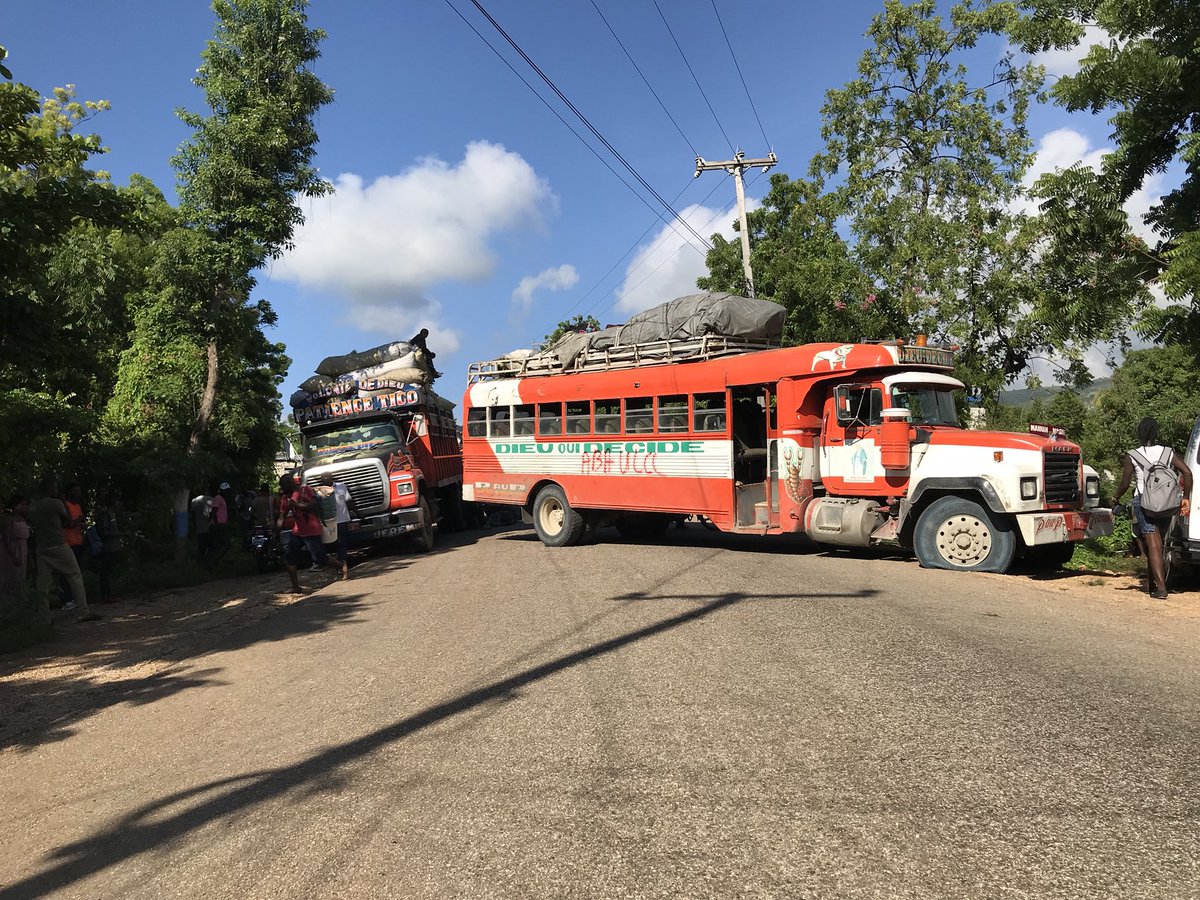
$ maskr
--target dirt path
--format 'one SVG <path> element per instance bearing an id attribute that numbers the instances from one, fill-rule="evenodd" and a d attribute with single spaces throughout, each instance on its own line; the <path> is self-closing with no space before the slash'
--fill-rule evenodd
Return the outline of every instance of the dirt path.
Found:
<path id="1" fill-rule="evenodd" d="M 60 615 L 55 625 L 58 636 L 52 643 L 0 657 L 0 751 L 31 746 L 34 734 L 38 743 L 70 735 L 70 725 L 89 710 L 125 702 L 148 702 L 196 683 L 197 672 L 182 676 L 187 662 L 219 644 L 226 645 L 232 635 L 311 595 L 334 580 L 332 572 L 303 573 L 304 595 L 290 595 L 284 572 L 260 576 L 230 578 L 98 608 L 105 617 L 101 622 L 81 624 Z M 314 632 L 330 624 L 316 615 L 302 618 Z"/>

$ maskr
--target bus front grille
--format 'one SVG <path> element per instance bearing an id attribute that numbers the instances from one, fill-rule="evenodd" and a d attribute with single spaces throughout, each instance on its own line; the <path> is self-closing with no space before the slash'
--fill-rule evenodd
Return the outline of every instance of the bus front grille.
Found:
<path id="1" fill-rule="evenodd" d="M 1055 451 L 1046 451 L 1044 457 L 1045 503 L 1050 504 L 1060 504 L 1077 503 L 1080 499 L 1080 457 L 1078 453 Z"/>

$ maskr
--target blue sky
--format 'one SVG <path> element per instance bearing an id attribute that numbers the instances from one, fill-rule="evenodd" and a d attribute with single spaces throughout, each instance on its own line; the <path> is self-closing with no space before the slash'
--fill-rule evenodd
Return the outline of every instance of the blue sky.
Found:
<path id="1" fill-rule="evenodd" d="M 328 32 L 316 73 L 335 90 L 335 102 L 319 113 L 319 167 L 338 187 L 334 196 L 304 203 L 309 220 L 294 252 L 261 274 L 257 294 L 270 300 L 280 315 L 275 334 L 294 360 L 285 395 L 326 355 L 362 349 L 430 327 L 440 370 L 439 392 L 460 401 L 467 362 L 494 357 L 537 340 L 568 313 L 590 312 L 606 323 L 623 321 L 630 313 L 693 290 L 704 258 L 661 222 L 523 85 L 442 0 L 423 3 L 318 2 L 309 6 L 310 21 Z M 715 172 L 692 179 L 695 152 L 711 159 L 729 158 L 728 137 L 754 157 L 774 148 L 783 172 L 799 176 L 820 146 L 820 108 L 825 91 L 852 79 L 877 2 L 815 3 L 771 0 L 749 5 L 716 2 L 761 119 L 766 147 L 709 0 L 658 0 L 716 114 L 711 113 L 653 4 L 642 0 L 599 0 L 600 8 L 678 124 L 677 130 L 608 31 L 590 0 L 485 3 L 519 44 L 653 187 L 673 204 L 702 235 L 730 229 L 733 181 Z M 137 171 L 175 195 L 169 158 L 188 134 L 173 112 L 180 105 L 203 113 L 203 96 L 190 82 L 214 21 L 202 0 L 46 0 L 5 5 L 0 32 L 15 77 L 47 95 L 55 85 L 75 84 L 80 99 L 107 99 L 113 108 L 93 121 L 110 152 L 97 163 L 121 183 Z M 1040 151 L 1037 169 L 1099 159 L 1109 131 L 1103 119 L 1041 106 L 1030 119 Z M 451 0 L 581 134 L 585 131 L 503 42 L 467 0 Z M 1078 54 L 1055 54 L 1044 60 L 1053 74 L 1070 70 Z M 748 189 L 753 198 L 765 191 L 764 176 Z M 1130 206 L 1149 203 L 1155 184 Z"/>

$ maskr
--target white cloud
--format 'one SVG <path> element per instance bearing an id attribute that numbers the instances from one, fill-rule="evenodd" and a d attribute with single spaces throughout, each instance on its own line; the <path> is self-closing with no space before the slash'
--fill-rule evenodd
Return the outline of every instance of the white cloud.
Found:
<path id="1" fill-rule="evenodd" d="M 430 332 L 427 342 L 434 352 L 454 352 L 459 348 L 460 342 L 457 332 L 440 324 L 443 308 L 436 300 L 422 298 L 420 305 L 412 306 L 370 302 L 361 302 L 354 305 L 353 324 L 367 331 L 374 331 L 403 340 L 415 334 L 422 328 L 428 328 Z"/>
<path id="2" fill-rule="evenodd" d="M 1095 44 L 1107 44 L 1113 39 L 1110 34 L 1098 26 L 1086 24 L 1084 35 L 1077 45 L 1063 49 L 1053 49 L 1032 55 L 1031 61 L 1045 67 L 1047 74 L 1058 77 L 1075 74 L 1082 60 Z"/>
<path id="3" fill-rule="evenodd" d="M 1023 179 L 1022 185 L 1026 193 L 1041 175 L 1073 166 L 1080 163 L 1096 171 L 1100 170 L 1104 157 L 1112 151 L 1110 147 L 1093 146 L 1087 137 L 1074 129 L 1063 127 L 1045 134 L 1040 140 L 1034 162 Z M 1160 173 L 1148 177 L 1141 188 L 1124 203 L 1131 230 L 1152 245 L 1157 239 L 1152 229 L 1145 221 L 1145 215 L 1163 194 L 1164 178 Z M 1037 213 L 1039 204 L 1027 196 L 1023 196 L 1015 205 L 1018 211 L 1032 215 Z"/>
<path id="4" fill-rule="evenodd" d="M 272 276 L 305 287 L 333 292 L 345 298 L 348 317 L 357 324 L 395 336 L 414 323 L 437 329 L 429 320 L 441 307 L 426 294 L 436 284 L 453 281 L 479 281 L 491 275 L 495 261 L 490 241 L 500 233 L 538 226 L 557 201 L 547 184 L 520 155 L 482 140 L 468 145 L 462 160 L 453 165 L 435 157 L 424 157 L 398 175 L 382 176 L 368 183 L 356 174 L 340 174 L 334 182 L 335 194 L 312 201 L 305 213 L 306 221 L 296 232 L 294 248 L 274 265 Z M 451 332 L 443 330 L 442 347 L 458 341 Z"/>
<path id="5" fill-rule="evenodd" d="M 522 311 L 527 311 L 532 304 L 534 292 L 540 289 L 559 291 L 573 287 L 579 282 L 579 276 L 575 268 L 569 264 L 564 264 L 557 267 L 545 269 L 536 276 L 524 276 L 512 294 L 512 301 Z"/>
<path id="6" fill-rule="evenodd" d="M 696 279 L 707 274 L 706 256 L 687 230 L 676 222 L 664 226 L 653 240 L 639 249 L 627 268 L 625 280 L 617 290 L 617 308 L 626 313 L 636 313 L 672 299 L 697 292 Z M 729 240 L 734 237 L 733 221 L 736 217 L 736 209 L 714 209 L 694 204 L 680 212 L 681 217 L 697 232 L 706 238 L 717 232 Z M 747 199 L 747 208 L 753 210 L 760 204 L 752 198 Z"/>

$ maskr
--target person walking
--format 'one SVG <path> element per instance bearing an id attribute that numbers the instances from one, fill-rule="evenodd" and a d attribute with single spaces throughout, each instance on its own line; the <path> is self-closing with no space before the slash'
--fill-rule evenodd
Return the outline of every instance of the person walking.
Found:
<path id="1" fill-rule="evenodd" d="M 75 524 L 67 526 L 64 530 L 65 539 L 81 568 L 83 567 L 86 557 L 84 537 L 84 524 L 87 518 L 83 503 L 83 496 L 80 484 L 75 481 L 67 485 L 63 495 L 64 504 L 70 517 Z"/>
<path id="2" fill-rule="evenodd" d="M 319 569 L 328 562 L 336 566 L 336 561 L 327 558 L 321 538 L 323 529 L 319 515 L 317 497 L 307 485 L 298 484 L 291 474 L 285 474 L 279 481 L 281 491 L 280 512 L 277 525 L 281 531 L 290 531 L 285 551 L 285 564 L 294 593 L 303 593 L 298 577 L 298 569 L 306 554 L 311 557 L 313 569 Z"/>
<path id="3" fill-rule="evenodd" d="M 359 516 L 347 484 L 335 479 L 334 474 L 324 476 L 324 483 L 331 490 L 336 512 L 336 553 L 338 562 L 341 568 L 341 580 L 348 580 L 348 553 L 349 529 L 352 518 Z"/>
<path id="4" fill-rule="evenodd" d="M 213 498 L 203 490 L 191 500 L 189 506 L 193 519 L 194 530 L 196 535 L 197 558 L 202 567 L 208 568 L 211 564 L 212 550 L 211 534 Z"/>
<path id="5" fill-rule="evenodd" d="M 212 557 L 212 565 L 216 565 L 228 550 L 229 544 L 229 506 L 228 495 L 231 489 L 229 483 L 223 482 L 213 491 L 212 500 L 212 522 L 210 534 L 210 542 Z"/>
<path id="6" fill-rule="evenodd" d="M 82 574 L 74 554 L 66 543 L 65 529 L 78 523 L 70 517 L 54 478 L 45 478 L 41 485 L 41 497 L 30 506 L 29 516 L 35 538 L 38 575 L 36 614 L 43 623 L 50 620 L 49 593 L 53 588 L 54 573 L 62 574 L 67 580 L 72 599 L 66 608 L 74 610 L 80 622 L 98 621 L 102 616 L 89 610 Z"/>
<path id="7" fill-rule="evenodd" d="M 1124 460 L 1122 475 L 1114 498 L 1118 503 L 1133 481 L 1135 485 L 1131 506 L 1134 532 L 1143 557 L 1148 565 L 1147 588 L 1152 598 L 1162 600 L 1168 597 L 1165 573 L 1163 542 L 1170 526 L 1172 516 L 1154 515 L 1146 512 L 1141 505 L 1146 488 L 1147 474 L 1152 466 L 1159 464 L 1170 467 L 1176 471 L 1183 489 L 1183 498 L 1177 514 L 1185 517 L 1190 513 L 1191 474 L 1173 449 L 1162 444 L 1157 421 L 1151 417 L 1145 417 L 1138 423 L 1137 432 L 1139 446 L 1128 451 Z"/>
<path id="8" fill-rule="evenodd" d="M 18 494 L 12 497 L 7 507 L 0 512 L 0 623 L 19 617 L 25 608 L 28 552 L 30 529 L 27 519 L 29 508 L 29 500 Z"/>
<path id="9" fill-rule="evenodd" d="M 106 497 L 104 505 L 97 517 L 96 526 L 102 542 L 99 563 L 100 603 L 113 603 L 118 602 L 112 590 L 111 581 L 122 555 L 123 545 L 118 516 L 120 501 L 116 494 L 110 494 Z"/>

